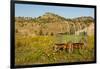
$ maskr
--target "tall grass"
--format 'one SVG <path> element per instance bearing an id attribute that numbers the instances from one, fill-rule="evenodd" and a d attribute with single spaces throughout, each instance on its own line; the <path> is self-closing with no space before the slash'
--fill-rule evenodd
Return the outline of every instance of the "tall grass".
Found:
<path id="1" fill-rule="evenodd" d="M 22 36 L 16 35 L 15 51 L 15 64 L 18 65 L 23 65 L 38 64 L 43 64 L 56 63 L 69 62 L 73 62 L 88 61 L 93 61 L 94 59 L 94 38 L 93 36 L 89 36 L 88 39 L 88 44 L 86 49 L 82 50 L 77 50 L 77 49 L 72 52 L 74 53 L 69 53 L 65 51 L 63 51 L 55 52 L 53 49 L 53 45 L 54 47 L 55 43 L 60 42 L 66 42 L 71 40 L 73 41 L 77 41 L 82 37 L 76 36 L 76 38 L 74 34 L 74 36 L 65 36 L 65 35 L 61 37 L 53 36 L 36 36 L 32 37 L 28 36 L 24 37 Z"/>

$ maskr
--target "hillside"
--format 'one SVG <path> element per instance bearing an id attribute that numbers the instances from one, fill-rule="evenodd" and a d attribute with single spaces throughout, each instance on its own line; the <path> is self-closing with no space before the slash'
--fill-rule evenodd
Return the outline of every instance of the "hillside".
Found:
<path id="1" fill-rule="evenodd" d="M 93 23 L 94 23 L 94 19 L 91 17 L 90 16 L 88 17 L 85 16 L 76 18 L 69 19 L 68 17 L 68 19 L 53 13 L 48 12 L 46 13 L 45 14 L 40 16 L 36 18 L 28 17 L 15 17 L 16 23 L 16 31 L 21 33 L 24 34 L 33 35 L 31 36 L 36 35 L 49 35 L 53 34 L 51 35 L 56 35 L 60 33 L 63 34 L 76 34 L 74 33 L 80 30 L 82 30 L 88 27 Z M 30 34 L 27 33 L 30 32 Z"/>

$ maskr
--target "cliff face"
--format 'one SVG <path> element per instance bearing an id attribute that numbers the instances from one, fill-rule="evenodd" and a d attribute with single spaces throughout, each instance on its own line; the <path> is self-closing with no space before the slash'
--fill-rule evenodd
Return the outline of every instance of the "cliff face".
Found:
<path id="1" fill-rule="evenodd" d="M 89 26 L 81 30 L 75 32 L 75 35 L 80 35 L 81 32 L 86 32 L 88 36 L 89 35 L 94 35 L 94 23 L 91 23 Z"/>
<path id="2" fill-rule="evenodd" d="M 17 32 L 19 32 L 23 34 L 26 34 L 24 33 L 29 34 L 27 33 L 34 35 L 38 35 L 40 34 L 45 35 L 49 35 L 53 34 L 53 35 L 61 33 L 64 34 L 75 34 L 79 35 L 80 32 L 84 32 L 86 29 L 86 33 L 87 31 L 89 35 L 90 34 L 94 32 L 91 30 L 94 30 L 94 19 L 91 17 L 81 17 L 70 19 L 65 18 L 56 14 L 55 14 L 48 12 L 43 15 L 36 18 L 26 17 L 15 17 L 16 28 Z M 86 28 L 88 28 L 89 31 L 88 32 Z"/>

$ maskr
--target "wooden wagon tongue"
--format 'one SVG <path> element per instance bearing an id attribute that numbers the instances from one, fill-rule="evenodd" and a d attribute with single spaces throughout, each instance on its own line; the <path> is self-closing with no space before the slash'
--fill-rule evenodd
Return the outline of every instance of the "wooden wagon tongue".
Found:
<path id="1" fill-rule="evenodd" d="M 54 44 L 59 46 L 63 45 L 66 45 L 68 43 L 60 43 L 58 44 Z"/>

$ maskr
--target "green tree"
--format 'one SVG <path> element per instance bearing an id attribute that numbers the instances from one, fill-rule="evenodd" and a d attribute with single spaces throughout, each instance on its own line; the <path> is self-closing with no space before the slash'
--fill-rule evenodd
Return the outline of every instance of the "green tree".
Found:
<path id="1" fill-rule="evenodd" d="M 43 31 L 41 29 L 39 32 L 39 35 L 43 35 Z"/>
<path id="2" fill-rule="evenodd" d="M 51 32 L 51 36 L 55 35 L 53 34 L 55 33 Z"/>

